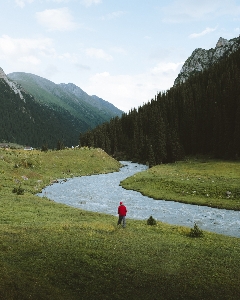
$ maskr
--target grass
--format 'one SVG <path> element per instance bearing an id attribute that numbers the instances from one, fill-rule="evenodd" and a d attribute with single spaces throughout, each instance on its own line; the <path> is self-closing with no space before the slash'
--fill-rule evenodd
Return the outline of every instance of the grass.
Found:
<path id="1" fill-rule="evenodd" d="M 240 246 L 239 239 L 206 232 L 199 238 L 189 238 L 190 228 L 169 225 L 159 222 L 154 226 L 147 225 L 147 221 L 127 220 L 127 229 L 117 228 L 117 217 L 103 214 L 89 212 L 53 202 L 46 198 L 39 198 L 33 194 L 42 187 L 59 178 L 102 172 L 111 172 L 119 168 L 119 164 L 99 149 L 94 150 L 86 149 L 46 152 L 0 151 L 0 176 L 1 180 L 0 205 L 0 299 L 8 300 L 37 299 L 65 300 L 78 299 L 121 299 L 126 297 L 130 299 L 239 299 L 240 289 Z M 19 183 L 25 190 L 23 195 L 12 194 L 12 189 Z"/>
<path id="2" fill-rule="evenodd" d="M 160 199 L 176 201 L 190 204 L 205 205 L 210 207 L 230 209 L 233 210 L 240 210 L 240 162 L 220 161 L 213 160 L 189 159 L 189 160 L 177 162 L 172 164 L 160 165 L 153 167 L 144 172 L 139 173 L 121 182 L 122 186 L 127 189 L 132 189 L 140 192 L 144 195 L 151 197 L 157 200 Z"/>

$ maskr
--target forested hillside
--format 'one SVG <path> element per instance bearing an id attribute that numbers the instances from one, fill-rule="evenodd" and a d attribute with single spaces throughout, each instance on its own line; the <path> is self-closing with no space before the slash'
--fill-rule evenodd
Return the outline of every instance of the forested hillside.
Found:
<path id="1" fill-rule="evenodd" d="M 48 80 L 32 74 L 19 72 L 10 74 L 8 79 L 4 72 L 0 67 L 0 142 L 9 142 L 32 146 L 38 148 L 42 147 L 47 148 L 60 148 L 58 147 L 77 145 L 79 141 L 79 132 L 84 132 L 118 115 L 122 115 L 122 111 L 117 108 L 113 105 L 96 96 L 89 96 L 78 87 L 72 84 L 64 85 L 65 84 L 58 85 Z"/>
<path id="2" fill-rule="evenodd" d="M 47 105 L 54 110 L 61 110 L 66 111 L 75 118 L 87 124 L 88 129 L 93 128 L 102 123 L 108 121 L 113 117 L 122 115 L 122 111 L 117 108 L 113 105 L 102 99 L 90 96 L 74 84 L 56 84 L 49 80 L 30 73 L 19 72 L 9 73 L 7 77 L 19 84 L 38 101 Z"/>
<path id="3" fill-rule="evenodd" d="M 88 124 L 73 117 L 65 110 L 61 108 L 54 110 L 47 106 L 36 101 L 33 96 L 21 90 L 21 92 L 24 98 L 23 99 L 11 89 L 7 82 L 4 79 L 0 78 L 0 137 L 0 141 L 13 142 L 23 145 L 28 145 L 34 147 L 39 147 L 46 146 L 50 148 L 56 148 L 59 141 L 67 146 L 75 145 L 78 143 L 79 131 L 80 128 L 87 130 L 89 128 Z"/>
<path id="4" fill-rule="evenodd" d="M 80 141 L 82 145 L 101 147 L 108 153 L 117 157 L 143 162 L 149 162 L 150 166 L 162 163 L 173 162 L 182 158 L 186 155 L 208 154 L 216 158 L 231 159 L 238 159 L 240 155 L 240 50 L 237 51 L 207 69 L 192 76 L 184 83 L 178 84 L 167 91 L 160 93 L 150 102 L 136 109 L 131 110 L 128 114 L 124 114 L 121 118 L 117 117 L 93 130 L 81 135 Z"/>

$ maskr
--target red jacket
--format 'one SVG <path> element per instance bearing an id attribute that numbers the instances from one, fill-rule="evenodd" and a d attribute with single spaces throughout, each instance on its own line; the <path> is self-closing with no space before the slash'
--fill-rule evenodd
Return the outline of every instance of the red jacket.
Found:
<path id="1" fill-rule="evenodd" d="M 118 208 L 118 214 L 121 216 L 126 216 L 127 211 L 126 206 L 122 205 L 121 204 Z"/>

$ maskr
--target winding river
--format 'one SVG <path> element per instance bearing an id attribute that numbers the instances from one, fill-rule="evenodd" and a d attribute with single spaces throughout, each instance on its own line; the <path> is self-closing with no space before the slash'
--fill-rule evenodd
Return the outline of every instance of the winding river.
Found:
<path id="1" fill-rule="evenodd" d="M 38 196 L 42 197 L 45 196 L 52 200 L 59 203 L 63 203 L 75 207 L 90 211 L 109 214 L 117 216 L 117 208 L 120 201 L 123 201 L 128 210 L 127 218 L 136 219 L 148 219 L 151 214 L 157 220 L 167 223 L 177 225 L 181 225 L 189 227 L 193 227 L 195 221 L 202 230 L 204 230 L 240 238 L 240 211 L 234 211 L 180 203 L 171 201 L 157 200 L 144 196 L 140 193 L 135 191 L 123 189 L 119 184 L 122 180 L 148 168 L 144 165 L 122 161 L 123 167 L 117 172 L 105 174 L 77 177 L 66 180 L 59 180 L 59 182 L 46 187 Z"/>

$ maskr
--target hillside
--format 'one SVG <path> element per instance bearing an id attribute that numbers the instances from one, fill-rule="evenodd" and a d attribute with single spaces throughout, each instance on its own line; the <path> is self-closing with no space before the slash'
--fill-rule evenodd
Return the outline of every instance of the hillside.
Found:
<path id="1" fill-rule="evenodd" d="M 29 145 L 35 147 L 41 147 L 44 145 L 53 148 L 57 147 L 57 143 L 60 139 L 65 145 L 76 145 L 78 142 L 79 128 L 87 130 L 88 128 L 88 124 L 70 115 L 70 113 L 63 109 L 55 110 L 45 104 L 39 102 L 31 95 L 25 92 L 21 87 L 14 85 L 14 90 L 4 78 L 0 78 L 0 108 L 0 141 L 13 142 L 24 145 Z"/>
<path id="2" fill-rule="evenodd" d="M 46 104 L 54 109 L 62 108 L 78 119 L 87 123 L 89 128 L 93 128 L 97 125 L 109 120 L 113 117 L 122 115 L 122 111 L 118 109 L 111 104 L 97 97 L 98 98 L 90 96 L 74 84 L 56 84 L 44 78 L 33 74 L 20 72 L 15 72 L 7 75 L 10 79 L 20 84 L 26 91 L 34 96 L 39 101 Z"/>
<path id="3" fill-rule="evenodd" d="M 12 73 L 7 77 L 3 70 L 0 68 L 0 133 L 0 142 L 10 142 L 37 147 L 47 146 L 49 148 L 56 148 L 60 141 L 62 145 L 68 146 L 77 145 L 79 142 L 79 134 L 109 120 L 113 117 L 120 115 L 122 112 L 111 104 L 95 96 L 89 96 L 75 85 L 73 91 L 67 89 L 74 85 L 57 85 L 50 81 L 35 75 L 23 73 Z M 81 93 L 85 96 L 81 98 L 76 92 Z"/>
<path id="4" fill-rule="evenodd" d="M 240 87 L 239 83 L 240 73 L 240 47 L 202 70 L 191 74 L 185 81 L 174 86 L 169 90 L 163 93 L 159 93 L 152 101 L 123 115 L 120 119 L 116 118 L 105 124 L 96 128 L 90 132 L 81 135 L 81 144 L 99 147 L 118 158 L 132 160 L 144 163 L 148 162 L 150 166 L 177 161 L 188 155 L 201 154 L 223 159 L 240 159 Z"/>

